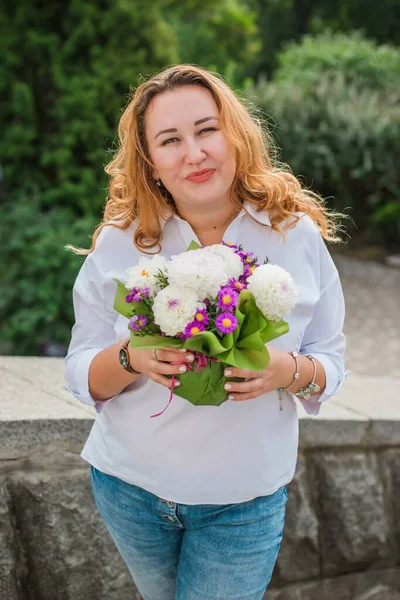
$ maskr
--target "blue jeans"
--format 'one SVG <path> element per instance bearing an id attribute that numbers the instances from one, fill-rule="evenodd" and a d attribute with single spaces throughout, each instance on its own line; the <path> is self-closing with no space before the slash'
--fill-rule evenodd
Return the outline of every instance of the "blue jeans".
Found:
<path id="1" fill-rule="evenodd" d="M 269 496 L 262 496 L 246 502 L 225 505 L 203 504 L 196 505 L 178 504 L 159 497 L 139 487 L 125 482 L 91 467 L 92 487 L 97 508 L 129 570 L 138 589 L 144 600 L 261 600 L 270 581 L 282 538 L 288 494 L 285 485 Z"/>

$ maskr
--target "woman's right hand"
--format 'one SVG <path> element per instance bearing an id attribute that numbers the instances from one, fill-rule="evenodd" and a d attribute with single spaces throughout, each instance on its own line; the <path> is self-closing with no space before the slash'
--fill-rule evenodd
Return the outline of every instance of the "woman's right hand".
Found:
<path id="1" fill-rule="evenodd" d="M 167 375 L 180 375 L 187 371 L 185 364 L 170 364 L 177 361 L 182 363 L 194 361 L 194 356 L 190 351 L 171 348 L 156 349 L 156 354 L 157 360 L 154 359 L 152 350 L 140 350 L 129 346 L 128 349 L 131 365 L 135 370 L 148 377 L 154 381 L 170 389 L 173 387 L 172 379 L 167 377 Z M 179 386 L 180 382 L 175 379 L 175 387 Z"/>

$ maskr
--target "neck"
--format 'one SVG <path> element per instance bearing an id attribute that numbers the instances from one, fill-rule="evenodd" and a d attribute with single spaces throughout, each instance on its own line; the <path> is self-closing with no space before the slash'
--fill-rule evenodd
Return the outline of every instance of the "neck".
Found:
<path id="1" fill-rule="evenodd" d="M 223 235 L 229 225 L 239 213 L 239 209 L 230 203 L 220 206 L 213 206 L 211 210 L 205 211 L 203 206 L 197 209 L 193 207 L 179 207 L 179 216 L 188 222 L 198 237 L 201 242 L 203 238 L 219 238 L 222 240 Z"/>

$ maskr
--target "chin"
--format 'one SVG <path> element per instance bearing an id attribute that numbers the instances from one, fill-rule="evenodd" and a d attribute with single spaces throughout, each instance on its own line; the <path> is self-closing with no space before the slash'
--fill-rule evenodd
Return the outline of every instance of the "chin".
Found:
<path id="1" fill-rule="evenodd" d="M 192 201 L 204 204 L 207 203 L 211 203 L 215 202 L 220 198 L 229 198 L 229 188 L 225 189 L 213 189 L 210 185 L 210 189 L 199 189 L 199 191 L 191 196 L 190 199 Z"/>

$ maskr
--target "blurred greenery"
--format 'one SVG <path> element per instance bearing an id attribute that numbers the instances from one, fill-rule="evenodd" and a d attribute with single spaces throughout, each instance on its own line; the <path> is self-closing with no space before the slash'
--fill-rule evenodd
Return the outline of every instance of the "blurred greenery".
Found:
<path id="1" fill-rule="evenodd" d="M 0 154 L 9 188 L 25 194 L 33 184 L 41 191 L 41 207 L 68 206 L 79 216 L 88 214 L 99 215 L 104 201 L 104 191 L 107 181 L 103 168 L 106 159 L 105 148 L 113 143 L 119 113 L 130 86 L 142 72 L 151 73 L 178 58 L 174 32 L 162 17 L 160 3 L 143 0 L 103 0 L 99 2 L 83 2 L 75 0 L 47 3 L 36 0 L 35 2 L 7 3 L 0 8 L 0 55 L 6 59 L 0 64 L 0 122 L 5 124 L 0 141 Z"/>
<path id="2" fill-rule="evenodd" d="M 220 72 L 234 88 L 252 99 L 269 125 L 282 152 L 282 158 L 306 184 L 326 196 L 331 206 L 341 210 L 350 208 L 362 244 L 378 244 L 390 251 L 400 250 L 400 182 L 395 157 L 399 155 L 400 5 L 393 0 L 381 0 L 378 19 L 372 0 L 337 1 L 285 0 L 136 0 L 61 0 L 56 3 L 23 0 L 0 4 L 0 158 L 7 193 L 0 192 L 0 246 L 5 267 L 0 273 L 0 353 L 37 354 L 48 340 L 68 344 L 72 322 L 71 289 L 82 259 L 63 250 L 66 243 L 89 246 L 89 237 L 100 217 L 106 196 L 107 179 L 103 169 L 115 147 L 117 123 L 132 86 L 159 69 L 174 63 L 195 63 Z"/>
<path id="3" fill-rule="evenodd" d="M 59 208 L 44 212 L 40 212 L 40 200 L 32 194 L 28 197 L 20 197 L 18 203 L 4 205 L 0 210 L 0 253 L 4 261 L 1 275 L 0 316 L 1 329 L 0 344 L 0 353 L 12 348 L 16 354 L 38 354 L 44 344 L 53 340 L 63 343 L 68 341 L 73 320 L 73 309 L 71 299 L 71 287 L 83 258 L 66 251 L 63 247 L 69 243 L 88 248 L 97 220 L 89 216 L 77 219 L 69 208 Z"/>
<path id="4" fill-rule="evenodd" d="M 325 33 L 315 37 L 305 36 L 299 45 L 289 44 L 279 57 L 272 81 L 262 79 L 246 87 L 246 95 L 263 110 L 264 115 L 282 152 L 282 159 L 304 183 L 328 198 L 330 205 L 341 211 L 351 207 L 350 214 L 355 221 L 365 243 L 381 244 L 393 252 L 400 247 L 400 180 L 396 160 L 400 153 L 400 52 L 397 48 L 381 47 L 357 33 L 349 35 Z"/>

